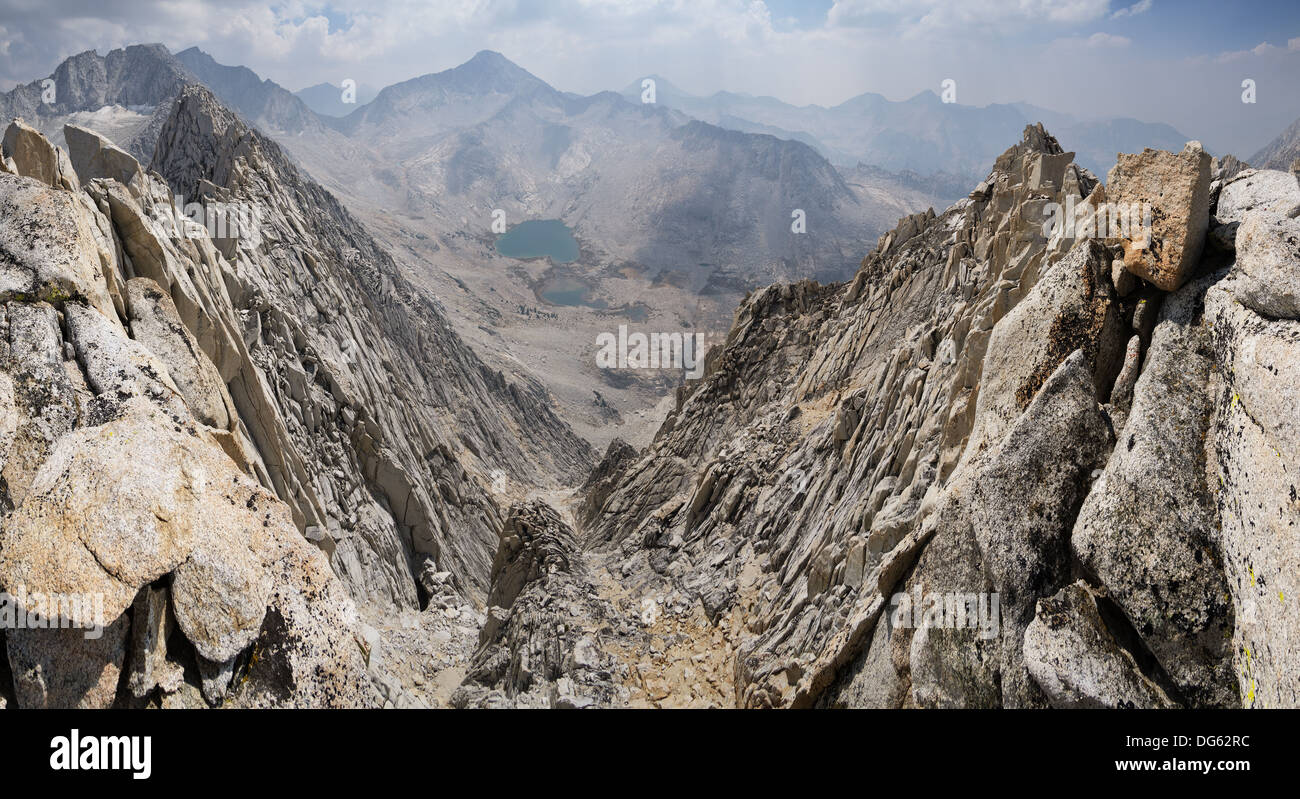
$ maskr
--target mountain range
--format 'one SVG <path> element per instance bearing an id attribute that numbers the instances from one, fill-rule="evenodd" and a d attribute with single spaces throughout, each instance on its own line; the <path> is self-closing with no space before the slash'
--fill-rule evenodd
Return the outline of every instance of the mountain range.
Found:
<path id="1" fill-rule="evenodd" d="M 928 89 L 905 101 L 891 101 L 875 93 L 861 94 L 832 107 L 814 105 L 796 106 L 774 98 L 721 91 L 706 97 L 688 94 L 660 76 L 649 76 L 655 83 L 656 101 L 698 119 L 730 129 L 767 133 L 809 144 L 838 166 L 850 167 L 860 163 L 894 171 L 909 170 L 925 175 L 947 173 L 978 182 L 986 166 L 1025 125 L 1041 121 L 1051 128 L 1066 148 L 1076 153 L 1076 162 L 1097 174 L 1105 174 L 1118 152 L 1138 152 L 1144 148 L 1177 149 L 1189 138 L 1167 124 L 1143 122 L 1129 118 L 1089 120 L 1023 103 L 995 104 L 979 107 L 944 102 Z M 622 89 L 622 95 L 639 103 L 645 91 L 643 78 Z"/>
<path id="2" fill-rule="evenodd" d="M 914 204 L 930 190 L 954 190 L 969 154 L 948 114 L 971 120 L 973 142 L 990 136 L 1006 109 L 938 109 L 924 96 L 905 114 L 930 135 L 907 158 L 947 152 L 952 170 L 837 167 L 809 142 L 726 128 L 664 104 L 564 93 L 487 50 L 460 67 L 388 87 L 343 117 L 320 116 L 290 91 L 202 54 L 147 45 L 64 61 L 50 99 L 39 80 L 0 96 L 0 113 L 17 115 L 0 140 L 0 592 L 26 612 L 61 624 L 0 628 L 0 707 L 165 708 L 235 707 L 1264 708 L 1300 706 L 1299 539 L 1300 387 L 1300 162 L 1275 170 L 1212 157 L 1198 142 L 1119 155 L 1102 180 L 1041 123 L 1026 124 L 985 166 L 981 179 L 947 207 Z M 702 372 L 656 374 L 592 363 L 597 334 L 626 329 L 711 334 Z M 577 260 L 498 253 L 496 210 L 512 221 L 549 220 L 577 236 Z M 1152 206 L 1151 221 L 1102 230 L 1086 222 L 1102 207 Z M 99 596 L 101 636 L 85 603 L 38 607 L 41 597 Z M 1257 157 L 1278 164 L 1294 152 L 1294 127 Z M 231 232 L 213 220 L 227 208 L 245 213 L 255 227 Z M 887 209 L 909 209 L 863 243 Z M 1063 207 L 1083 226 L 1044 226 Z M 806 234 L 790 227 L 791 207 L 806 212 Z"/>

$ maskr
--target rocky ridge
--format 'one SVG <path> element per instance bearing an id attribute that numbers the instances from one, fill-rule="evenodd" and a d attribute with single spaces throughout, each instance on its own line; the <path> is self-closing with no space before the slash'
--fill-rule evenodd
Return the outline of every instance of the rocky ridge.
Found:
<path id="1" fill-rule="evenodd" d="M 577 534 L 586 564 L 612 574 L 631 609 L 644 602 L 680 619 L 702 615 L 708 624 L 688 648 L 694 658 L 716 656 L 741 706 L 1016 707 L 1294 706 L 1298 700 L 1295 595 L 1299 555 L 1295 469 L 1300 457 L 1294 388 L 1300 356 L 1300 317 L 1292 304 L 1300 267 L 1296 225 L 1300 188 L 1293 174 L 1214 164 L 1192 143 L 1182 155 L 1149 152 L 1102 186 L 1040 126 L 1030 126 L 971 195 L 943 213 L 910 216 L 884 237 L 847 285 L 772 285 L 746 298 L 725 345 L 710 352 L 706 377 L 684 387 L 652 446 L 632 457 L 615 446 L 593 476 Z M 1154 167 L 1185 189 L 1157 201 L 1151 256 L 1179 266 L 1160 288 L 1127 267 L 1128 240 L 1120 235 L 1067 237 L 1043 226 L 1052 203 L 1074 202 L 1080 222 L 1107 198 L 1141 195 Z M 954 602 L 997 603 L 990 625 L 940 623 Z M 631 701 L 666 705 L 693 698 L 646 687 L 633 674 L 624 680 Z M 615 618 L 592 640 L 598 652 L 615 654 L 630 637 Z M 600 667 L 575 665 L 543 675 L 550 685 L 593 676 Z M 489 609 L 506 627 L 528 604 Z M 622 617 L 634 630 L 649 628 L 634 612 Z"/>
<path id="2" fill-rule="evenodd" d="M 327 193 L 300 175 L 281 152 L 198 87 L 188 87 L 170 109 L 150 168 L 91 131 L 68 127 L 66 152 L 20 121 L 5 131 L 0 185 L 0 295 L 3 299 L 0 399 L 6 405 L 0 499 L 0 588 L 19 598 L 53 594 L 102 596 L 104 636 L 88 639 L 80 629 L 9 629 L 3 637 L 18 706 L 194 705 L 315 706 L 402 704 L 405 692 L 379 667 L 375 630 L 363 621 L 433 603 L 473 619 L 484 601 L 501 512 L 482 475 L 499 470 L 526 484 L 581 478 L 594 458 L 588 446 L 555 417 L 539 387 L 507 382 L 464 347 L 432 301 L 409 287 L 387 255 Z M 176 213 L 188 202 L 242 220 L 240 229 L 212 229 Z M 89 624 L 88 610 L 60 608 L 64 623 Z"/>

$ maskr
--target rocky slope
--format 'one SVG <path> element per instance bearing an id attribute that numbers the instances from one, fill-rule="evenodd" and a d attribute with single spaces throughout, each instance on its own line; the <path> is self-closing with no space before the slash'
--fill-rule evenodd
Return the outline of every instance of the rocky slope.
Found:
<path id="1" fill-rule="evenodd" d="M 173 55 L 157 45 L 78 55 L 58 69 L 57 103 L 42 104 L 40 80 L 0 96 L 0 111 L 21 115 L 59 146 L 65 123 L 97 130 L 146 164 L 181 86 L 199 81 L 247 123 L 279 143 L 287 155 L 346 205 L 393 256 L 409 280 L 444 303 L 441 309 L 463 339 L 513 382 L 544 384 L 566 422 L 600 446 L 617 434 L 644 443 L 663 412 L 657 406 L 677 376 L 626 374 L 614 383 L 591 363 L 590 341 L 625 322 L 653 331 L 686 328 L 712 336 L 723 335 L 735 305 L 749 288 L 802 275 L 841 280 L 853 273 L 865 239 L 872 239 L 902 215 L 939 204 L 929 182 L 899 179 L 868 170 L 844 179 L 811 147 L 769 136 L 743 135 L 695 122 L 665 107 L 628 103 L 611 92 L 584 98 L 558 91 L 497 53 L 484 52 L 459 67 L 393 85 L 343 119 L 321 119 L 298 97 L 243 67 L 224 66 L 194 47 Z M 578 263 L 508 259 L 495 251 L 494 214 L 499 208 L 509 226 L 531 218 L 561 218 L 573 227 L 581 247 Z M 792 232 L 794 209 L 804 211 L 804 233 Z M 568 301 L 563 286 L 576 287 L 581 299 Z M 97 86 L 93 93 L 67 89 L 82 84 Z"/>
<path id="2" fill-rule="evenodd" d="M 987 178 L 964 200 L 937 216 L 915 215 L 884 236 L 851 283 L 829 287 L 806 282 L 755 291 L 740 308 L 725 346 L 710 353 L 708 375 L 678 392 L 677 405 L 652 445 L 631 456 L 614 446 L 590 483 L 575 534 L 551 533 L 565 563 L 538 580 L 584 578 L 621 615 L 602 621 L 580 657 L 537 659 L 536 634 L 515 636 L 518 624 L 538 624 L 527 587 L 509 606 L 488 611 L 498 621 L 482 657 L 501 664 L 519 659 L 547 664 L 522 679 L 491 668 L 467 684 L 460 697 L 504 704 L 562 689 L 601 702 L 627 687 L 629 703 L 736 703 L 744 706 L 970 707 L 1296 706 L 1299 422 L 1295 392 L 1300 364 L 1295 174 L 1247 169 L 1230 175 L 1193 143 L 1182 152 L 1122 156 L 1104 188 L 1039 126 L 1001 156 Z M 1045 238 L 1048 202 L 1154 202 L 1156 223 L 1147 253 L 1133 248 L 1149 232 Z M 726 696 L 699 689 L 711 678 L 729 682 Z"/>
<path id="3" fill-rule="evenodd" d="M 1284 131 L 1275 139 L 1250 158 L 1250 163 L 1262 169 L 1286 170 L 1290 168 L 1291 164 L 1300 158 L 1300 120 L 1297 120 Z"/>
<path id="4" fill-rule="evenodd" d="M 589 447 L 556 418 L 538 386 L 508 383 L 463 345 L 431 300 L 411 289 L 386 254 L 328 193 L 300 175 L 274 144 L 250 129 L 201 87 L 183 88 L 165 120 L 150 169 L 90 130 L 66 128 L 67 152 L 18 121 L 4 133 L 0 226 L 4 332 L 0 394 L 5 406 L 0 586 L 11 595 L 92 594 L 104 597 L 105 635 L 84 639 L 81 630 L 6 630 L 4 640 L 15 702 L 21 706 L 194 704 L 263 705 L 366 705 L 402 701 L 402 691 L 376 664 L 377 631 L 362 622 L 451 597 L 471 617 L 486 595 L 501 513 L 486 485 L 497 470 L 527 485 L 580 480 L 593 460 Z M 174 204 L 198 203 L 242 226 L 223 229 L 178 217 Z M 84 612 L 63 610 L 64 621 L 85 622 Z"/>

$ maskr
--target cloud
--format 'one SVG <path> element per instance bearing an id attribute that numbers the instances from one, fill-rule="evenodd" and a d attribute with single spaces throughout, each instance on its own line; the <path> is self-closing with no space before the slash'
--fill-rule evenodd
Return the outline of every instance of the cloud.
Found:
<path id="1" fill-rule="evenodd" d="M 923 30 L 949 30 L 991 29 L 1040 23 L 1078 24 L 1104 18 L 1109 10 L 1109 0 L 1023 0 L 1016 2 L 997 0 L 836 0 L 828 13 L 828 26 L 840 27 L 895 28 L 907 33 Z"/>
<path id="2" fill-rule="evenodd" d="M 1266 42 L 1262 42 L 1250 50 L 1230 51 L 1223 52 L 1214 57 L 1215 63 L 1230 63 L 1252 57 L 1261 57 L 1296 49 L 1290 47 L 1290 41 L 1286 49 Z"/>
<path id="3" fill-rule="evenodd" d="M 1130 16 L 1134 16 L 1145 13 L 1151 9 L 1153 4 L 1153 0 L 1138 0 L 1140 1 L 1128 7 L 1119 9 L 1112 14 L 1112 18 L 1120 18 Z"/>
<path id="4" fill-rule="evenodd" d="M 1085 38 L 1079 37 L 1058 39 L 1057 44 L 1068 46 L 1080 46 L 1090 48 L 1120 48 L 1129 46 L 1132 42 L 1128 37 L 1101 32 L 1097 32 Z"/>

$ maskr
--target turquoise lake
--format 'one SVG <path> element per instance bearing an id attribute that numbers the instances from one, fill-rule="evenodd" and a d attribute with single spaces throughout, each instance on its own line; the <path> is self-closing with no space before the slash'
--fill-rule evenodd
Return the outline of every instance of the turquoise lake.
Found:
<path id="1" fill-rule="evenodd" d="M 556 263 L 571 263 L 579 258 L 579 246 L 570 229 L 560 220 L 531 220 L 520 223 L 498 237 L 496 244 L 497 252 L 507 257 L 522 259 L 540 257 L 548 257 Z"/>
<path id="2" fill-rule="evenodd" d="M 566 306 L 584 306 L 597 309 L 603 309 L 607 307 L 605 302 L 590 297 L 591 290 L 589 286 L 580 281 L 564 277 L 552 277 L 546 281 L 540 292 L 541 297 L 552 304 Z"/>

